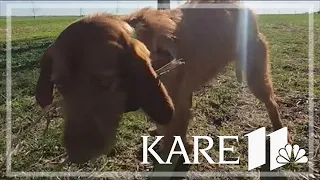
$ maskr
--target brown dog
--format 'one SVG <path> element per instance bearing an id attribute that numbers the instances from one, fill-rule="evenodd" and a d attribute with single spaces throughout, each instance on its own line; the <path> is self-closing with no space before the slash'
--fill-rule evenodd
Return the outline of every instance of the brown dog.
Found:
<path id="1" fill-rule="evenodd" d="M 141 42 L 131 37 L 132 33 L 128 24 L 120 20 L 105 14 L 97 14 L 99 15 L 90 16 L 73 23 L 62 32 L 55 41 L 44 53 L 41 59 L 41 65 L 40 75 L 36 87 L 36 100 L 43 108 L 52 103 L 53 97 L 52 96 L 54 84 L 62 95 L 64 102 L 64 112 L 65 124 L 64 141 L 70 161 L 76 163 L 82 163 L 95 158 L 109 150 L 114 143 L 120 115 L 125 112 L 136 110 L 141 107 L 149 116 L 159 124 L 167 124 L 172 117 L 174 109 L 172 102 L 165 89 L 151 65 L 149 57 L 150 52 Z"/>
<path id="2" fill-rule="evenodd" d="M 189 6 L 196 7 L 202 2 L 194 1 L 193 2 L 184 4 L 179 8 L 171 10 L 155 10 L 147 8 L 141 10 L 122 18 L 125 21 L 135 28 L 140 41 L 144 42 L 150 51 L 154 61 L 152 63 L 156 68 L 166 63 L 171 60 L 162 58 L 158 59 L 159 53 L 158 49 L 166 50 L 173 57 L 179 59 L 181 57 L 186 64 L 161 77 L 163 83 L 164 83 L 175 106 L 175 113 L 172 120 L 169 125 L 165 126 L 157 125 L 156 131 L 158 135 L 164 135 L 164 151 L 170 151 L 174 139 L 173 136 L 180 136 L 188 146 L 186 135 L 190 117 L 190 110 L 192 103 L 192 93 L 219 73 L 232 61 L 236 61 L 236 72 L 238 80 L 242 82 L 242 71 L 247 74 L 247 84 L 254 95 L 265 104 L 267 110 L 273 126 L 274 131 L 283 127 L 280 118 L 270 75 L 269 55 L 267 42 L 261 33 L 259 33 L 256 17 L 252 11 L 246 8 L 242 9 L 238 3 L 232 2 L 230 4 L 237 8 L 209 9 L 186 8 Z"/>

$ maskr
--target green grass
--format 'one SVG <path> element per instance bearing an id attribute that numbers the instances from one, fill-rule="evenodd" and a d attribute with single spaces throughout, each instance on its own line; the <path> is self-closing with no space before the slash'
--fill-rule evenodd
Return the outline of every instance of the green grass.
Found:
<path id="1" fill-rule="evenodd" d="M 235 153 L 225 155 L 229 157 L 240 155 L 240 165 L 211 165 L 200 159 L 203 163 L 199 165 L 192 165 L 189 171 L 203 171 L 207 172 L 228 171 L 247 171 L 246 159 L 247 149 L 245 134 L 262 127 L 266 127 L 270 131 L 271 125 L 264 107 L 245 87 L 239 85 L 236 81 L 233 64 L 216 78 L 196 92 L 193 101 L 194 118 L 190 128 L 189 135 L 208 135 L 214 138 L 214 147 L 209 153 L 214 161 L 218 162 L 218 135 L 239 135 L 239 143 L 235 144 Z M 269 42 L 271 53 L 271 63 L 275 92 L 285 103 L 279 103 L 279 108 L 283 122 L 291 131 L 295 143 L 304 148 L 307 152 L 311 151 L 308 146 L 308 15 L 264 15 L 259 17 L 260 27 L 261 32 L 265 34 Z M 62 119 L 57 109 L 48 116 L 53 120 L 45 137 L 42 133 L 46 123 L 43 122 L 34 127 L 21 142 L 21 146 L 17 148 L 12 157 L 12 171 L 150 171 L 153 167 L 140 165 L 141 159 L 142 135 L 147 135 L 147 130 L 150 125 L 144 114 L 137 112 L 128 113 L 123 117 L 117 138 L 118 142 L 109 156 L 104 156 L 93 162 L 80 166 L 73 165 L 69 166 L 60 164 L 63 157 L 64 149 L 61 142 L 62 136 Z M 65 27 L 77 19 L 77 17 L 49 17 L 44 18 L 12 18 L 12 126 L 13 138 L 38 118 L 41 110 L 35 102 L 34 93 L 36 80 L 39 74 L 39 58 L 44 50 Z M 320 52 L 320 16 L 315 14 L 315 52 L 314 72 L 315 112 L 315 148 L 319 147 L 320 131 L 319 83 L 320 79 L 320 68 L 319 64 Z M 5 84 L 6 52 L 5 33 L 6 23 L 5 19 L 0 19 L 0 67 L 1 71 L 0 88 L 0 126 L 5 130 Z M 5 161 L 5 132 L 3 129 L 0 140 L 1 164 Z M 282 169 L 300 172 L 307 170 L 307 164 L 286 166 Z M 320 154 L 319 149 L 314 159 L 319 175 L 320 167 Z M 5 173 L 5 167 L 1 166 L 1 174 Z M 206 146 L 203 142 L 199 147 Z M 17 144 L 13 142 L 12 148 Z"/>

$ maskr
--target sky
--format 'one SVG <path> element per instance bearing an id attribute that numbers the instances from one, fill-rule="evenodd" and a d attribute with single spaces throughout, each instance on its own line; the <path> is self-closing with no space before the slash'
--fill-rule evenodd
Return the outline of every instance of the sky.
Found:
<path id="1" fill-rule="evenodd" d="M 110 1 L 106 2 L 88 1 L 57 1 L 53 2 L 35 1 L 0 1 L 0 16 L 6 16 L 6 8 L 8 3 L 18 4 L 18 8 L 12 9 L 12 16 L 33 16 L 35 11 L 36 16 L 48 16 L 52 15 L 59 16 L 67 16 L 65 15 L 74 16 L 74 15 L 79 16 L 80 14 L 85 15 L 91 14 L 97 12 L 106 12 L 116 14 L 126 14 L 134 11 L 140 8 L 147 7 L 157 7 L 157 0 L 151 0 L 147 1 Z M 306 3 L 311 3 L 314 7 L 314 11 L 320 11 L 320 1 L 260 1 L 248 2 L 247 0 L 246 4 L 253 9 L 259 14 L 287 14 L 304 13 L 309 11 L 305 6 L 302 6 Z M 171 8 L 175 8 L 186 1 L 171 1 Z"/>

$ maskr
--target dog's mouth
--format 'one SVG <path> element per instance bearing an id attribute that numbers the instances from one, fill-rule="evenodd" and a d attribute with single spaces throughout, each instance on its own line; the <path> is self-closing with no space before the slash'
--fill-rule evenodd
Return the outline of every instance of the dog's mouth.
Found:
<path id="1" fill-rule="evenodd" d="M 116 138 L 116 134 L 121 116 L 123 112 L 123 100 L 119 98 L 114 98 L 117 94 L 109 94 L 109 101 L 97 102 L 90 106 L 85 106 L 70 104 L 66 106 L 64 110 L 65 112 L 64 141 L 68 156 L 69 160 L 74 163 L 81 164 L 98 157 L 102 154 L 110 152 L 115 142 Z"/>

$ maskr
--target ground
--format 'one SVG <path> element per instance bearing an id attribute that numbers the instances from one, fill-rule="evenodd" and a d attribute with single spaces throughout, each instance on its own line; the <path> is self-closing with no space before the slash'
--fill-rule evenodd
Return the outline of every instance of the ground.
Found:
<path id="1" fill-rule="evenodd" d="M 141 135 L 147 135 L 147 130 L 150 125 L 145 115 L 140 112 L 134 112 L 124 115 L 118 134 L 118 142 L 109 156 L 103 156 L 96 161 L 80 166 L 60 164 L 63 160 L 64 149 L 61 142 L 63 121 L 56 108 L 46 117 L 52 120 L 50 127 L 44 136 L 43 131 L 47 122 L 43 120 L 29 131 L 26 136 L 17 141 L 16 136 L 30 127 L 33 122 L 40 118 L 41 109 L 35 102 L 34 94 L 35 84 L 39 74 L 39 58 L 44 50 L 65 27 L 79 17 L 51 17 L 49 18 L 13 18 L 12 23 L 12 146 L 14 150 L 12 157 L 12 171 L 19 171 L 151 171 L 152 165 L 144 166 L 140 164 L 142 160 L 141 156 L 142 140 Z M 247 87 L 237 83 L 235 76 L 234 66 L 230 64 L 223 73 L 194 93 L 193 104 L 193 111 L 194 117 L 189 132 L 190 136 L 195 135 L 208 135 L 214 139 L 214 147 L 209 153 L 214 161 L 218 161 L 218 135 L 239 136 L 239 143 L 233 143 L 235 147 L 235 154 L 226 154 L 227 157 L 236 157 L 240 155 L 240 165 L 210 165 L 201 157 L 202 164 L 190 166 L 190 171 L 216 172 L 239 171 L 247 171 L 247 140 L 244 135 L 261 127 L 266 127 L 268 132 L 272 131 L 271 125 L 264 107 L 250 92 Z M 271 68 L 275 91 L 278 98 L 279 108 L 284 125 L 289 128 L 295 144 L 305 149 L 307 153 L 311 151 L 308 144 L 309 99 L 308 74 L 308 15 L 261 15 L 259 18 L 260 30 L 267 37 L 270 46 Z M 320 112 L 319 97 L 320 65 L 319 61 L 320 55 L 320 15 L 315 15 L 314 56 L 314 118 L 315 142 L 313 159 L 315 174 L 320 179 L 320 154 L 319 150 L 320 132 Z M 6 23 L 5 19 L 0 19 L 0 66 L 1 70 L 0 89 L 0 123 L 1 129 L 0 148 L 1 178 L 5 172 L 5 153 L 6 143 L 5 139 L 6 115 L 5 95 L 6 89 L 6 51 L 5 34 Z M 308 171 L 307 164 L 287 165 L 281 169 L 299 172 Z M 200 148 L 206 145 L 203 141 Z M 299 179 L 306 179 L 302 175 Z"/>

